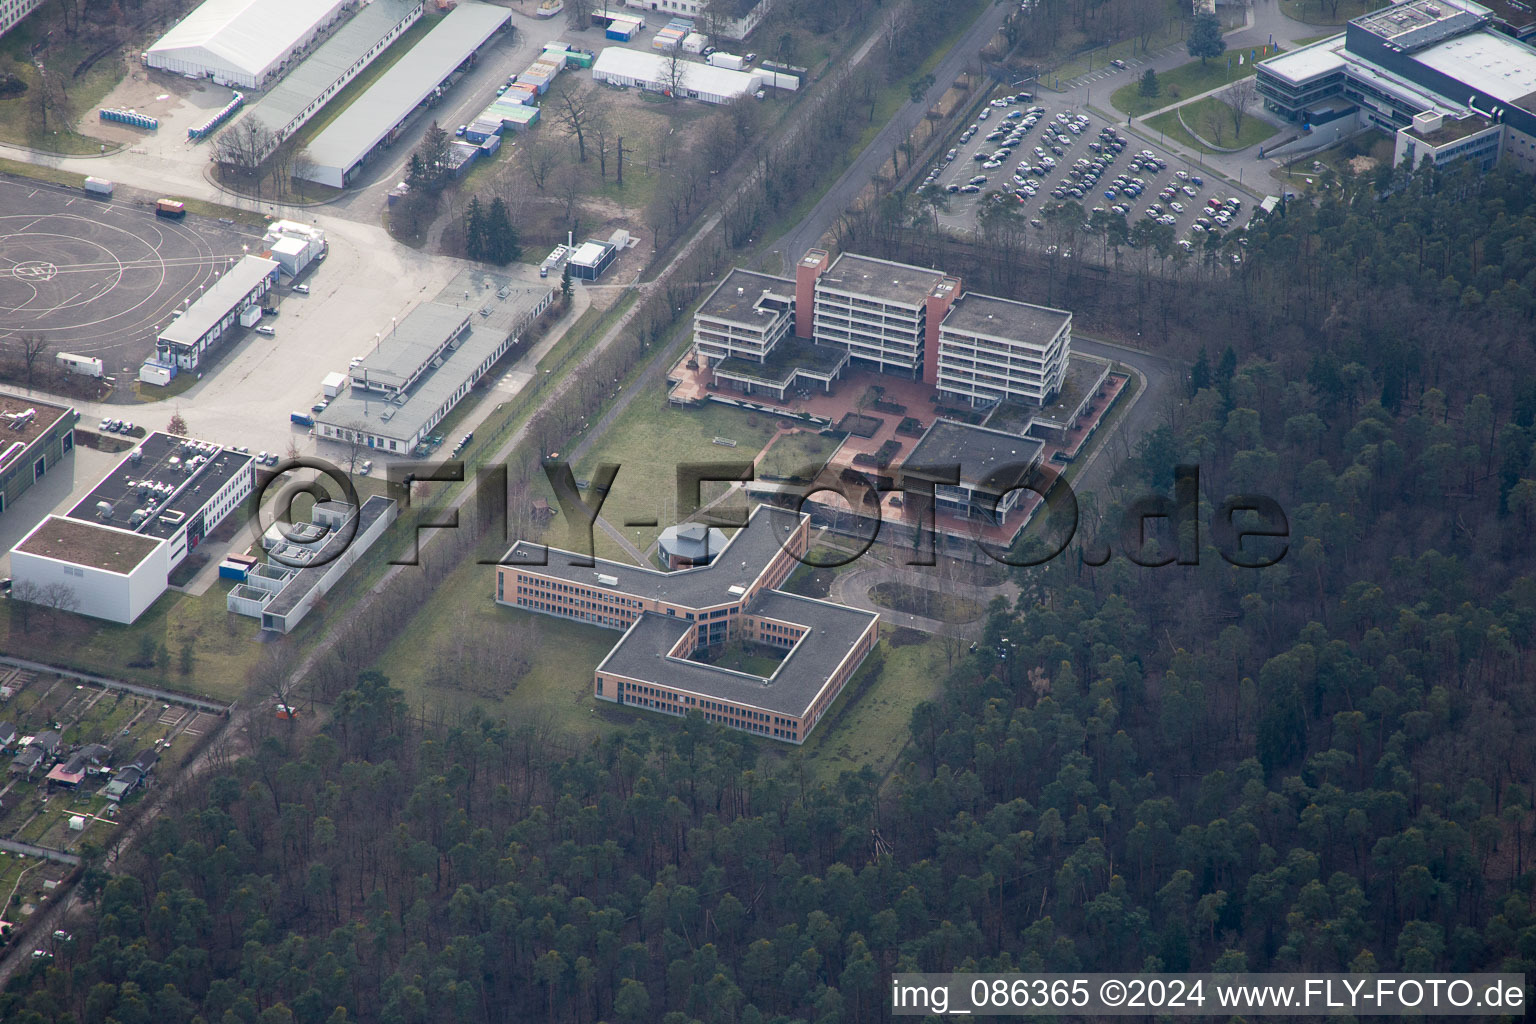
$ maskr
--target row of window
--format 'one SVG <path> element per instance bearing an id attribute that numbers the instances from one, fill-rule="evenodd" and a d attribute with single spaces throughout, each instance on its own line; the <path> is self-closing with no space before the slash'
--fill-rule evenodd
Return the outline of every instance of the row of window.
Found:
<path id="1" fill-rule="evenodd" d="M 643 706 L 675 714 L 685 714 L 688 709 L 700 710 L 706 720 L 722 723 L 733 727 L 786 739 L 796 739 L 799 723 L 793 719 L 761 711 L 739 708 L 713 700 L 678 694 L 646 684 L 630 683 L 626 685 L 621 682 L 616 696 L 623 704 Z M 604 696 L 604 681 L 600 676 L 596 682 L 596 695 Z"/>

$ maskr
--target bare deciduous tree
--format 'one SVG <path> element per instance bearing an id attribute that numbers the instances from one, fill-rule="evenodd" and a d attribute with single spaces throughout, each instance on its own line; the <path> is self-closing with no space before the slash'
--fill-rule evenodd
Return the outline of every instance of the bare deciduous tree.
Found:
<path id="1" fill-rule="evenodd" d="M 1243 119 L 1257 98 L 1256 79 L 1253 75 L 1236 81 L 1227 91 L 1226 98 L 1231 110 L 1235 136 L 1240 136 Z"/>
<path id="2" fill-rule="evenodd" d="M 529 178 L 540 192 L 545 191 L 551 174 L 561 162 L 561 155 L 550 143 L 544 133 L 535 131 L 524 133 L 522 140 L 522 153 L 524 165 Z"/>
<path id="3" fill-rule="evenodd" d="M 1222 146 L 1226 119 L 1219 104 L 1211 104 L 1207 107 L 1203 127 L 1210 131 L 1210 141 L 1217 146 Z"/>
<path id="4" fill-rule="evenodd" d="M 572 29 L 578 31 L 584 31 L 591 27 L 591 22 L 593 10 L 593 0 L 565 0 L 565 6 L 569 24 Z"/>
<path id="5" fill-rule="evenodd" d="M 688 69 L 688 62 L 684 59 L 684 55 L 680 44 L 676 44 L 667 56 L 665 65 L 663 69 L 663 81 L 670 99 L 675 103 L 680 97 Z"/>
<path id="6" fill-rule="evenodd" d="M 29 333 L 20 336 L 20 355 L 24 369 L 27 389 L 33 386 L 34 376 L 38 361 L 45 355 L 50 344 L 45 336 L 37 333 Z"/>
<path id="7" fill-rule="evenodd" d="M 275 135 L 260 119 L 248 116 L 218 135 L 215 141 L 214 160 L 226 173 L 251 182 L 260 196 L 262 181 L 261 168 L 263 162 L 275 146 Z"/>
<path id="8" fill-rule="evenodd" d="M 576 140 L 579 162 L 585 163 L 587 159 L 586 144 L 593 108 L 588 102 L 588 96 L 583 89 L 573 88 L 565 91 L 560 98 L 557 119 L 567 137 Z"/>

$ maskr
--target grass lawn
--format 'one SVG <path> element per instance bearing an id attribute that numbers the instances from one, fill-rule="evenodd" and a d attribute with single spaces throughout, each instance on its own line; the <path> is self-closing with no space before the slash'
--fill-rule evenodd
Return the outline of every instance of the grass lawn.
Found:
<path id="1" fill-rule="evenodd" d="M 764 453 L 756 471 L 758 479 L 789 479 L 809 481 L 831 457 L 843 441 L 843 435 L 826 436 L 816 432 L 803 430 L 778 438 Z"/>
<path id="2" fill-rule="evenodd" d="M 1262 143 L 1276 134 L 1280 129 L 1261 118 L 1249 115 L 1243 117 L 1241 134 L 1234 136 L 1232 129 L 1232 106 L 1216 97 L 1207 97 L 1148 119 L 1145 124 L 1187 146 L 1195 148 L 1210 148 L 1213 144 L 1228 149 L 1244 148 Z M 1217 139 L 1211 127 L 1212 116 L 1220 118 L 1221 137 Z M 1185 123 L 1202 136 L 1198 138 L 1186 131 L 1179 119 L 1181 114 Z"/>
<path id="3" fill-rule="evenodd" d="M 634 713 L 599 704 L 591 694 L 594 670 L 621 636 L 619 632 L 497 605 L 494 601 L 495 575 L 492 566 L 477 565 L 472 558 L 450 575 L 423 608 L 379 658 L 376 667 L 390 677 L 393 684 L 405 691 L 412 706 L 463 710 L 475 705 L 512 722 L 541 718 L 569 737 L 588 737 L 597 734 L 615 715 L 628 721 Z M 507 679 L 491 693 L 477 681 L 464 680 L 462 687 L 449 689 L 433 683 L 434 667 L 443 638 L 459 635 L 479 636 L 515 628 L 529 630 L 531 665 L 521 679 Z"/>
<path id="4" fill-rule="evenodd" d="M 38 609 L 31 613 L 30 631 L 24 632 L 14 603 L 0 600 L 0 652 L 139 683 L 202 694 L 217 700 L 234 700 L 243 693 L 246 670 L 255 654 L 256 620 L 229 614 L 225 599 L 232 582 L 220 580 L 199 598 L 169 590 L 132 625 L 121 625 L 72 614 L 50 615 Z M 151 649 L 166 648 L 168 661 L 152 667 L 130 667 L 129 662 L 138 661 L 146 643 Z M 178 671 L 181 648 L 190 642 L 194 651 L 193 671 L 185 676 Z"/>
<path id="5" fill-rule="evenodd" d="M 1140 116 L 1154 110 L 1173 105 L 1177 101 L 1221 87 L 1256 72 L 1254 63 L 1247 59 L 1247 51 L 1243 51 L 1244 62 L 1239 65 L 1237 52 L 1230 51 L 1224 55 L 1205 62 L 1194 60 L 1157 76 L 1160 87 L 1159 95 L 1152 97 L 1141 96 L 1139 79 L 1122 86 L 1111 94 L 1110 102 L 1118 110 L 1130 116 Z M 1258 60 L 1284 52 L 1278 47 L 1269 47 L 1267 52 L 1259 52 Z"/>
<path id="6" fill-rule="evenodd" d="M 1307 24 L 1333 26 L 1342 26 L 1350 20 L 1388 5 L 1380 0 L 1280 0 L 1281 11 L 1289 18 Z"/>
<path id="7" fill-rule="evenodd" d="M 60 169 L 0 158 L 0 171 L 8 174 L 70 187 L 79 187 L 83 185 L 85 175 Z"/>
<path id="8" fill-rule="evenodd" d="M 48 132 L 41 131 L 34 116 L 36 90 L 40 75 L 29 50 L 56 21 L 44 11 L 25 19 L 0 39 L 0 71 L 15 74 L 28 84 L 27 92 L 0 101 L 0 141 L 58 153 L 77 155 L 98 152 L 103 145 L 116 149 L 116 144 L 75 132 L 66 119 L 50 114 Z M 70 110 L 76 114 L 93 110 L 124 76 L 126 68 L 120 53 L 115 51 L 94 62 L 80 77 L 73 77 L 77 67 L 92 55 L 92 47 L 78 41 L 48 44 L 37 56 L 42 60 L 48 75 L 63 75 Z"/>
<path id="9" fill-rule="evenodd" d="M 1042 76 L 1042 81 L 1062 80 L 1074 78 L 1092 71 L 1104 69 L 1112 59 L 1127 60 L 1168 46 L 1181 41 L 1185 38 L 1183 14 L 1178 19 L 1171 18 L 1154 32 L 1145 48 L 1141 46 L 1139 38 L 1130 38 L 1075 54 L 1064 59 L 1047 74 Z"/>
<path id="10" fill-rule="evenodd" d="M 644 552 L 661 531 L 679 518 L 676 504 L 678 467 L 687 463 L 747 462 L 757 454 L 775 430 L 775 419 L 764 415 L 747 413 L 711 402 L 692 410 L 668 406 L 659 387 L 635 399 L 573 469 L 577 480 L 591 480 L 601 462 L 617 463 L 621 468 L 599 513 Z M 598 556 L 630 561 L 615 542 L 599 529 L 593 532 Z M 562 528 L 551 530 L 550 543 L 563 547 L 568 541 Z M 704 501 L 718 494 L 722 485 L 704 485 Z M 655 519 L 657 526 L 626 527 L 627 521 Z M 736 448 L 712 444 L 716 436 L 737 440 Z M 553 492 L 540 495 L 553 502 Z"/>
<path id="11" fill-rule="evenodd" d="M 918 703 L 938 696 L 947 670 L 941 639 L 931 638 L 920 644 L 897 646 L 889 641 L 894 631 L 910 637 L 912 631 L 895 631 L 882 627 L 884 661 L 875 672 L 867 661 L 843 691 L 801 749 L 802 754 L 819 780 L 833 782 L 844 771 L 857 771 L 867 765 L 883 776 L 892 768 L 907 740 L 912 711 Z"/>

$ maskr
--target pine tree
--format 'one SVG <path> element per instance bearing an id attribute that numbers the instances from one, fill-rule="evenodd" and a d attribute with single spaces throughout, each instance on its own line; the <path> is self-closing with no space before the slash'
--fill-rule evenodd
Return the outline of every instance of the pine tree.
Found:
<path id="1" fill-rule="evenodd" d="M 1207 352 L 1202 348 L 1191 370 L 1189 390 L 1192 398 L 1201 390 L 1210 386 L 1211 378 L 1211 371 Z"/>
<path id="2" fill-rule="evenodd" d="M 512 223 L 508 209 L 503 199 L 496 197 L 492 201 L 485 219 L 485 249 L 483 258 L 498 265 L 504 265 L 513 261 L 520 255 L 520 246 L 516 230 Z"/>
<path id="3" fill-rule="evenodd" d="M 1139 89 L 1142 96 L 1150 98 L 1158 96 L 1162 90 L 1154 69 L 1148 68 L 1141 78 Z"/>
<path id="4" fill-rule="evenodd" d="M 1208 58 L 1218 57 L 1226 51 L 1226 45 L 1222 37 L 1220 21 L 1216 15 L 1211 13 L 1202 13 L 1195 18 L 1187 40 L 1187 51 L 1191 57 L 1199 57 L 1203 67 Z"/>
<path id="5" fill-rule="evenodd" d="M 569 262 L 563 265 L 562 271 L 561 290 L 563 300 L 567 303 L 570 301 L 572 290 L 571 276 Z"/>
<path id="6" fill-rule="evenodd" d="M 469 259 L 478 261 L 486 259 L 487 245 L 487 226 L 485 214 L 477 196 L 471 196 L 465 211 L 465 240 L 466 254 Z"/>

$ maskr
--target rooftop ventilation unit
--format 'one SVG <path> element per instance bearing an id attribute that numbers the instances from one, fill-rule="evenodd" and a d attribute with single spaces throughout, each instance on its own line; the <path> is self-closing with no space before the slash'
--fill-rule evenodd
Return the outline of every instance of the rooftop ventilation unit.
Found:
<path id="1" fill-rule="evenodd" d="M 612 575 L 597 573 L 596 576 L 597 582 L 601 585 L 609 587 L 616 587 L 619 582 L 618 577 Z"/>

